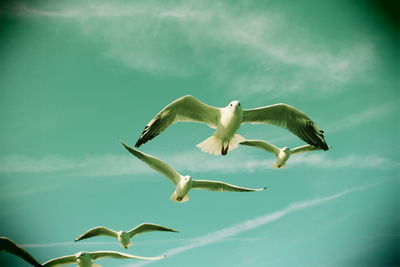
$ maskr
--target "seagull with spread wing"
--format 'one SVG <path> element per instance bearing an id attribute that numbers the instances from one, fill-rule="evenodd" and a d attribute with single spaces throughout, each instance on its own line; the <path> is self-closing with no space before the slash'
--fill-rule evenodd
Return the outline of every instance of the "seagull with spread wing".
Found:
<path id="1" fill-rule="evenodd" d="M 75 264 L 80 267 L 100 267 L 102 266 L 91 261 L 103 258 L 126 259 L 133 259 L 154 260 L 158 260 L 166 257 L 165 256 L 157 257 L 141 257 L 129 254 L 122 253 L 113 251 L 106 251 L 84 252 L 81 251 L 75 254 L 56 258 L 50 260 L 44 263 L 42 267 L 49 267 L 66 265 Z"/>
<path id="2" fill-rule="evenodd" d="M 204 123 L 216 129 L 213 135 L 197 145 L 203 151 L 209 153 L 218 155 L 220 154 L 225 155 L 231 150 L 235 149 L 245 138 L 235 132 L 240 128 L 243 123 L 259 124 L 270 124 L 285 128 L 307 143 L 317 148 L 325 150 L 329 149 L 324 139 L 323 131 L 305 114 L 301 111 L 289 105 L 281 103 L 253 109 L 242 109 L 239 101 L 231 101 L 228 106 L 221 108 L 213 107 L 205 104 L 192 96 L 188 95 L 177 99 L 168 105 L 163 109 L 147 124 L 135 145 L 137 148 L 155 137 L 171 125 L 177 122 L 197 122 Z"/>
<path id="3" fill-rule="evenodd" d="M 174 192 L 170 198 L 173 201 L 180 202 L 184 202 L 189 200 L 188 192 L 192 189 L 203 189 L 220 192 L 229 191 L 244 192 L 261 191 L 266 189 L 266 187 L 258 189 L 245 188 L 217 181 L 203 180 L 193 180 L 189 175 L 184 176 L 180 174 L 168 165 L 159 159 L 139 151 L 121 142 L 124 147 L 132 154 L 150 166 L 150 167 L 164 175 L 173 182 L 176 187 Z"/>
<path id="4" fill-rule="evenodd" d="M 77 241 L 85 239 L 96 236 L 110 236 L 118 239 L 122 247 L 126 249 L 133 244 L 130 240 L 133 236 L 147 232 L 154 231 L 162 231 L 179 232 L 177 231 L 160 225 L 147 223 L 143 223 L 129 231 L 115 231 L 111 229 L 101 226 L 95 227 L 87 231 L 74 240 Z"/>
<path id="5" fill-rule="evenodd" d="M 305 145 L 297 147 L 293 149 L 289 149 L 288 147 L 279 148 L 272 144 L 265 141 L 259 140 L 247 140 L 245 141 L 240 143 L 240 145 L 243 145 L 255 147 L 272 153 L 276 156 L 276 160 L 272 166 L 275 168 L 284 168 L 287 160 L 288 160 L 291 155 L 311 151 L 319 150 L 320 149 L 314 147 L 314 146 L 309 145 Z"/>
<path id="6" fill-rule="evenodd" d="M 158 260 L 166 257 L 167 256 L 153 257 L 143 257 L 112 251 L 81 252 L 71 255 L 55 258 L 41 264 L 33 257 L 27 252 L 13 241 L 5 237 L 0 237 L 0 251 L 5 251 L 9 253 L 13 254 L 23 259 L 32 265 L 36 267 L 51 267 L 74 264 L 75 263 L 80 267 L 100 267 L 102 266 L 91 261 L 103 258 L 128 259 Z"/>
<path id="7" fill-rule="evenodd" d="M 13 241 L 6 237 L 0 237 L 0 251 L 4 251 L 15 255 L 21 258 L 32 265 L 36 267 L 41 267 L 42 265 L 32 256 L 20 246 Z"/>

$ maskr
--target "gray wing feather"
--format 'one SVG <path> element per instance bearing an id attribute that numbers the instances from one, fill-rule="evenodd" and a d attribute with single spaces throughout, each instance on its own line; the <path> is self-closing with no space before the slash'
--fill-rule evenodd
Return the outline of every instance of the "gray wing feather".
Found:
<path id="1" fill-rule="evenodd" d="M 203 180 L 193 180 L 192 187 L 194 189 L 204 189 L 212 191 L 223 192 L 231 191 L 242 192 L 261 191 L 266 189 L 266 187 L 257 189 L 246 188 L 233 185 L 222 182 L 217 181 Z"/>
<path id="2" fill-rule="evenodd" d="M 164 231 L 179 232 L 177 231 L 160 225 L 147 223 L 144 223 L 132 229 L 128 232 L 130 237 L 139 234 L 152 231 Z"/>
<path id="3" fill-rule="evenodd" d="M 34 266 L 39 267 L 37 266 L 42 266 L 36 259 L 21 247 L 13 241 L 10 239 L 6 237 L 0 237 L 0 251 L 4 251 L 15 255 L 21 258 Z"/>
<path id="4" fill-rule="evenodd" d="M 97 251 L 93 252 L 87 252 L 89 253 L 92 260 L 94 260 L 102 258 L 106 258 L 123 259 L 137 259 L 152 260 L 156 260 L 160 259 L 165 258 L 165 256 L 155 257 L 142 257 L 134 255 L 123 253 L 118 252 L 114 251 Z"/>
<path id="5" fill-rule="evenodd" d="M 122 142 L 120 143 L 132 154 L 155 170 L 161 173 L 171 180 L 176 185 L 180 178 L 180 175 L 172 168 L 164 162 L 154 157 L 139 151 L 133 148 Z"/>
<path id="6" fill-rule="evenodd" d="M 325 150 L 329 149 L 324 139 L 323 131 L 308 117 L 301 111 L 287 104 L 281 103 L 264 107 L 246 110 L 243 111 L 243 119 L 242 123 L 265 124 L 270 124 L 285 128 L 293 133 L 306 142 L 318 148 Z"/>
<path id="7" fill-rule="evenodd" d="M 43 267 L 52 267 L 66 265 L 76 263 L 76 256 L 74 255 L 67 255 L 69 256 L 64 256 L 57 258 L 52 259 L 48 261 L 43 264 Z"/>
<path id="8" fill-rule="evenodd" d="M 279 153 L 279 148 L 268 142 L 260 140 L 247 140 L 245 141 L 240 143 L 240 145 L 243 145 L 255 147 L 272 153 L 276 155 L 276 157 Z"/>
<path id="9" fill-rule="evenodd" d="M 99 227 L 95 227 L 87 231 L 75 239 L 75 241 L 78 241 L 84 239 L 90 238 L 96 236 L 102 235 L 105 236 L 109 236 L 117 238 L 118 236 L 117 232 L 110 229 L 102 226 L 97 226 Z"/>
<path id="10" fill-rule="evenodd" d="M 291 150 L 290 151 L 291 154 L 294 154 L 303 153 L 305 152 L 318 150 L 320 149 L 310 145 L 305 145 L 303 146 L 297 147 Z"/>
<path id="11" fill-rule="evenodd" d="M 177 99 L 171 103 L 162 110 L 147 124 L 135 145 L 135 147 L 140 147 L 141 145 L 154 138 L 171 125 L 176 122 L 199 122 L 207 124 L 212 128 L 216 128 L 220 114 L 220 109 L 205 104 L 194 97 L 189 95 Z"/>

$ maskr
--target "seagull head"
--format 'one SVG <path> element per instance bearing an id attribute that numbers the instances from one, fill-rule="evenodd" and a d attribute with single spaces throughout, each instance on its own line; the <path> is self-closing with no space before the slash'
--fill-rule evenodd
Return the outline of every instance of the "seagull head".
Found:
<path id="1" fill-rule="evenodd" d="M 187 175 L 183 177 L 183 179 L 185 182 L 189 182 L 191 179 L 192 178 L 188 175 Z"/>
<path id="2" fill-rule="evenodd" d="M 84 252 L 80 251 L 82 252 L 78 252 L 75 256 L 77 261 L 87 261 L 89 260 L 90 262 L 90 255 L 88 253 Z"/>
<path id="3" fill-rule="evenodd" d="M 118 240 L 119 240 L 122 247 L 126 249 L 133 244 L 130 241 L 130 237 L 128 232 L 124 231 L 119 231 L 118 234 Z"/>
<path id="4" fill-rule="evenodd" d="M 228 106 L 229 109 L 236 109 L 241 108 L 240 103 L 239 101 L 235 100 L 236 101 L 231 101 Z"/>
<path id="5" fill-rule="evenodd" d="M 288 152 L 291 150 L 287 147 L 283 147 L 282 149 L 284 152 Z"/>
<path id="6" fill-rule="evenodd" d="M 129 236 L 128 233 L 129 232 L 123 231 L 119 231 L 118 234 L 119 234 L 121 238 L 125 238 Z"/>

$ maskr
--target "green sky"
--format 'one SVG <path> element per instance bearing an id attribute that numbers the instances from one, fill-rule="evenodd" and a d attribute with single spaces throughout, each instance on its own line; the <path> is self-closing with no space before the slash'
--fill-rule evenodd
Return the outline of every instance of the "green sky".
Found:
<path id="1" fill-rule="evenodd" d="M 0 118 L 2 125 L 0 144 L 0 236 L 7 236 L 23 246 L 41 262 L 80 251 L 115 250 L 142 256 L 169 255 L 165 260 L 150 263 L 156 266 L 261 266 L 340 267 L 398 266 L 395 244 L 399 242 L 398 193 L 400 164 L 398 155 L 399 73 L 398 39 L 399 29 L 389 10 L 373 1 L 318 0 L 296 1 L 121 1 L 13 1 L 0 5 Z M 327 143 L 333 149 L 292 156 L 285 169 L 272 169 L 273 155 L 248 147 L 240 147 L 224 157 L 204 154 L 195 146 L 214 132 L 206 125 L 191 123 L 176 124 L 139 149 L 165 161 L 181 173 L 197 179 L 214 179 L 246 187 L 268 187 L 267 191 L 251 193 L 217 193 L 200 190 L 192 191 L 190 202 L 179 204 L 168 200 L 174 189 L 170 181 L 128 153 L 118 140 L 133 145 L 148 121 L 165 106 L 187 93 L 210 105 L 224 107 L 232 100 L 240 100 L 243 108 L 253 108 L 283 102 L 302 110 L 325 130 Z M 76 243 L 72 242 L 78 235 L 95 226 L 101 225 L 117 230 L 127 230 L 143 222 L 156 223 L 179 230 L 181 233 L 155 232 L 136 237 L 134 246 L 125 251 L 111 238 L 99 237 Z M 278 146 L 296 147 L 305 143 L 284 129 L 262 125 L 244 125 L 238 132 L 246 138 L 267 140 Z M 105 266 L 140 266 L 151 262 L 105 259 L 96 262 Z M 29 266 L 24 262 L 11 255 L 0 252 L 0 266 Z"/>

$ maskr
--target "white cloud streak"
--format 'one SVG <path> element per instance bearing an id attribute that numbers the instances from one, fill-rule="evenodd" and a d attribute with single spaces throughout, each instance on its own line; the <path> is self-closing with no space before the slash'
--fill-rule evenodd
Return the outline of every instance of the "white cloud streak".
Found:
<path id="1" fill-rule="evenodd" d="M 361 125 L 365 123 L 370 123 L 396 111 L 397 108 L 395 104 L 391 103 L 382 103 L 382 104 L 370 107 L 359 112 L 354 114 L 350 114 L 344 118 L 329 125 L 328 124 L 327 130 L 331 133 L 344 130 L 345 129 Z"/>
<path id="2" fill-rule="evenodd" d="M 79 164 L 72 161 L 63 157 L 55 156 L 45 156 L 41 158 L 34 158 L 23 155 L 10 155 L 0 157 L 0 172 L 7 173 L 19 172 L 23 173 L 25 172 L 34 173 L 38 173 L 59 171 L 71 169 L 79 167 Z"/>
<path id="3" fill-rule="evenodd" d="M 97 241 L 90 242 L 89 240 L 85 242 L 64 242 L 42 243 L 21 244 L 21 247 L 26 248 L 41 248 L 64 247 L 69 247 L 73 246 L 77 247 L 82 246 L 86 247 L 89 246 L 107 246 L 119 244 L 114 241 L 105 241 L 101 242 Z M 171 243 L 172 242 L 191 242 L 193 239 L 188 238 L 182 239 L 171 239 L 145 240 L 135 241 L 135 243 L 145 244 L 149 244 L 165 242 Z M 250 238 L 227 238 L 226 241 L 254 241 L 264 239 L 257 237 Z"/>
<path id="4" fill-rule="evenodd" d="M 95 245 L 108 245 L 115 244 L 115 242 L 110 242 L 81 242 L 80 243 L 74 242 L 59 242 L 49 243 L 39 244 L 40 243 L 33 244 L 22 244 L 21 246 L 24 248 L 44 248 L 59 247 L 68 246 L 66 247 L 76 246 Z"/>
<path id="5" fill-rule="evenodd" d="M 35 158 L 24 156 L 6 156 L 0 157 L 0 173 L 54 173 L 56 172 L 65 174 L 89 176 L 147 175 L 155 172 L 144 163 L 130 155 L 123 156 L 119 155 L 105 154 L 107 155 L 98 155 L 88 156 L 80 160 L 74 160 L 57 156 L 46 156 L 42 158 Z M 167 159 L 166 162 L 175 169 L 182 174 L 205 173 L 211 172 L 220 174 L 261 172 L 272 168 L 272 164 L 275 160 L 273 155 L 269 153 L 265 153 L 265 158 L 256 157 L 244 152 L 236 153 L 228 160 L 203 153 L 189 151 L 176 154 L 167 154 L 163 153 L 159 156 L 155 153 L 160 159 Z M 346 168 L 359 169 L 378 169 L 380 170 L 398 168 L 400 167 L 400 162 L 374 154 L 366 155 L 358 155 L 354 154 L 335 159 L 331 158 L 321 151 L 315 151 L 307 154 L 295 155 L 288 160 L 288 168 L 295 166 L 302 167 L 306 166 L 315 168 L 334 169 Z"/>
<path id="6" fill-rule="evenodd" d="M 239 96 L 271 92 L 270 98 L 276 98 L 291 93 L 307 90 L 330 92 L 334 85 L 344 83 L 363 71 L 373 58 L 372 45 L 366 41 L 356 41 L 351 45 L 334 44 L 341 50 L 333 50 L 322 41 L 318 42 L 317 38 L 298 25 L 294 26 L 286 16 L 273 10 L 264 10 L 260 11 L 238 8 L 229 3 L 219 2 L 178 1 L 173 4 L 162 1 L 140 1 L 132 3 L 123 3 L 116 1 L 112 3 L 98 3 L 75 6 L 69 2 L 59 6 L 53 6 L 53 11 L 39 7 L 36 8 L 21 4 L 17 9 L 18 15 L 30 17 L 60 18 L 72 23 L 88 36 L 105 44 L 104 55 L 119 61 L 134 69 L 156 74 L 186 76 L 212 70 L 211 76 L 217 84 L 230 88 L 230 92 L 235 96 Z"/>
<path id="7" fill-rule="evenodd" d="M 294 165 L 298 165 L 302 166 L 306 165 L 314 167 L 323 168 L 338 169 L 343 168 L 364 169 L 376 169 L 381 170 L 399 168 L 400 166 L 400 162 L 396 161 L 373 154 L 369 155 L 348 155 L 344 157 L 335 159 L 330 159 L 324 154 L 310 154 L 306 155 L 302 155 L 294 156 L 290 160 L 292 161 L 288 164 Z"/>
<path id="8" fill-rule="evenodd" d="M 351 193 L 365 190 L 373 185 L 367 185 L 369 186 L 356 187 L 344 190 L 338 193 L 329 196 L 316 198 L 298 202 L 295 202 L 280 210 L 275 212 L 266 214 L 228 227 L 202 236 L 193 239 L 189 244 L 168 250 L 161 254 L 171 257 L 192 249 L 219 242 L 247 231 L 252 230 L 265 225 L 276 221 L 292 213 L 313 207 L 342 197 Z M 148 261 L 135 264 L 125 265 L 124 266 L 136 267 L 151 264 L 151 262 Z"/>
<path id="9" fill-rule="evenodd" d="M 79 171 L 89 175 L 98 176 L 128 174 L 137 172 L 140 173 L 146 173 L 147 169 L 143 165 L 135 163 L 130 156 L 122 156 L 107 154 L 105 155 L 95 155 L 86 157 L 80 160 L 75 160 L 55 155 L 48 155 L 40 158 L 36 157 L 30 157 L 23 155 L 12 155 L 0 157 L 0 173 L 41 173 L 64 172 L 74 172 Z"/>

